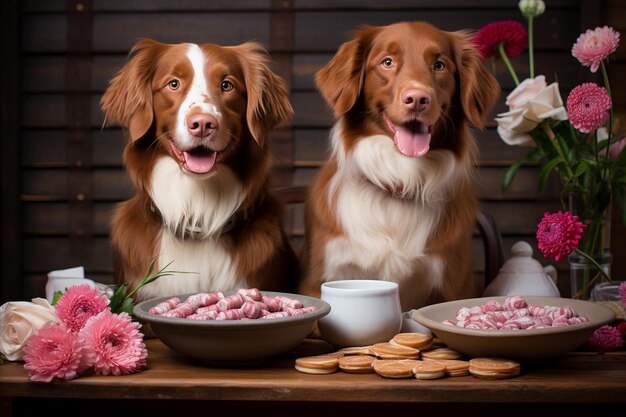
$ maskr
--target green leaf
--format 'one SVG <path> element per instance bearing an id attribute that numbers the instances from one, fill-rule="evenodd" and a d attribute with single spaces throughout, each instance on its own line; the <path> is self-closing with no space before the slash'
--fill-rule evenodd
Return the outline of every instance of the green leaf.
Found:
<path id="1" fill-rule="evenodd" d="M 562 135 L 558 134 L 556 138 L 560 147 L 562 151 L 563 156 L 566 158 L 563 162 L 564 162 L 570 165 L 574 162 L 575 156 L 574 147 L 570 147 L 568 143 L 564 140 Z"/>
<path id="2" fill-rule="evenodd" d="M 135 317 L 133 311 L 134 303 L 132 298 L 127 298 L 123 300 L 122 304 L 118 306 L 117 311 L 113 312 L 118 314 L 124 312 L 128 313 L 133 319 Z"/>
<path id="3" fill-rule="evenodd" d="M 546 163 L 542 168 L 540 172 L 539 178 L 540 190 L 543 192 L 548 179 L 549 175 L 553 170 L 556 166 L 562 162 L 562 158 L 554 158 Z"/>
<path id="4" fill-rule="evenodd" d="M 501 184 L 502 190 L 505 191 L 508 189 L 514 178 L 516 173 L 523 164 L 527 162 L 534 162 L 540 159 L 544 155 L 539 148 L 535 148 L 528 152 L 525 156 L 519 160 L 513 163 L 506 171 Z"/>
<path id="5" fill-rule="evenodd" d="M 585 172 L 589 170 L 589 165 L 587 161 L 583 160 L 577 165 L 574 174 L 575 177 L 579 177 L 581 175 Z"/>
<path id="6" fill-rule="evenodd" d="M 126 294 L 128 286 L 127 283 L 119 286 L 110 299 L 109 307 L 113 313 L 118 313 L 118 310 L 123 303 L 126 298 Z"/>
<path id="7" fill-rule="evenodd" d="M 53 295 L 51 303 L 52 306 L 55 306 L 60 297 L 63 295 L 63 291 L 58 290 L 53 293 Z"/>
<path id="8" fill-rule="evenodd" d="M 509 187 L 513 180 L 516 174 L 520 167 L 524 164 L 525 160 L 518 160 L 509 167 L 505 173 L 502 182 L 501 186 L 503 191 L 506 191 Z"/>

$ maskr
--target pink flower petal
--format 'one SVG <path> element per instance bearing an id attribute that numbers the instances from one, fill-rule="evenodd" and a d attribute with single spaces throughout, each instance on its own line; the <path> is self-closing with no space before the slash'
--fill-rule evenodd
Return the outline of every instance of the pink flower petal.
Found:
<path id="1" fill-rule="evenodd" d="M 600 352 L 610 351 L 621 347 L 624 345 L 624 341 L 619 330 L 616 327 L 605 325 L 595 331 L 586 341 L 585 345 L 591 349 Z"/>
<path id="2" fill-rule="evenodd" d="M 584 133 L 589 133 L 604 125 L 608 120 L 609 114 L 608 112 L 612 105 L 612 102 L 605 88 L 599 86 L 594 83 L 583 83 L 572 90 L 567 99 L 567 109 L 571 124 L 577 129 Z"/>
<path id="3" fill-rule="evenodd" d="M 139 330 L 141 324 L 131 321 L 131 317 L 127 313 L 113 314 L 107 309 L 88 320 L 80 333 L 84 337 L 87 348 L 93 352 L 93 367 L 97 375 L 124 375 L 134 373 L 146 365 L 147 350 L 143 340 L 143 335 Z"/>
<path id="4" fill-rule="evenodd" d="M 536 235 L 538 242 L 538 247 L 545 257 L 558 261 L 568 255 L 577 247 L 585 226 L 578 220 L 578 216 L 574 216 L 569 212 L 560 212 L 551 214 L 546 212 L 538 226 Z"/>
<path id="5" fill-rule="evenodd" d="M 620 34 L 612 28 L 608 26 L 598 27 L 593 30 L 588 30 L 579 36 L 572 48 L 572 55 L 579 60 L 582 65 L 590 67 L 591 72 L 595 73 L 599 67 L 601 62 L 617 49 L 619 44 Z"/>
<path id="6" fill-rule="evenodd" d="M 482 27 L 475 35 L 473 40 L 484 61 L 491 56 L 499 57 L 498 45 L 504 42 L 504 47 L 506 55 L 511 58 L 521 54 L 527 48 L 527 34 L 526 30 L 520 22 L 508 20 L 489 23 Z"/>
<path id="7" fill-rule="evenodd" d="M 55 308 L 56 313 L 61 323 L 65 324 L 71 331 L 78 332 L 89 318 L 96 315 L 107 308 L 109 303 L 109 299 L 101 294 L 99 290 L 86 284 L 69 287 L 63 294 L 56 303 Z"/>
<path id="8" fill-rule="evenodd" d="M 53 378 L 64 379 L 72 379 L 91 366 L 90 356 L 85 349 L 85 343 L 79 333 L 73 332 L 65 326 L 56 324 L 41 328 L 40 330 L 28 339 L 24 349 L 24 367 L 27 371 L 31 380 L 42 382 L 50 382 Z"/>

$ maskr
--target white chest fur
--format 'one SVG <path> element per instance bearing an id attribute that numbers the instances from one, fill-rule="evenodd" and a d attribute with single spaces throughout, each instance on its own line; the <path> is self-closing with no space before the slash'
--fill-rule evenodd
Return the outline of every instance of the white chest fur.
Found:
<path id="1" fill-rule="evenodd" d="M 150 193 L 153 201 L 160 213 L 165 227 L 174 234 L 183 237 L 186 231 L 193 231 L 196 238 L 205 239 L 217 236 L 222 232 L 245 198 L 243 188 L 232 171 L 225 166 L 219 166 L 216 171 L 202 177 L 186 173 L 180 169 L 177 161 L 168 157 L 163 157 L 156 163 L 152 173 L 152 179 Z"/>
<path id="2" fill-rule="evenodd" d="M 453 155 L 446 151 L 436 151 L 419 158 L 410 158 L 400 154 L 395 148 L 391 139 L 384 136 L 374 136 L 360 140 L 351 153 L 346 153 L 340 139 L 340 129 L 335 129 L 333 136 L 334 153 L 338 161 L 338 170 L 331 181 L 328 196 L 330 202 L 334 201 L 337 220 L 345 235 L 329 241 L 325 251 L 325 279 L 349 279 L 362 278 L 381 279 L 399 282 L 401 286 L 416 285 L 431 288 L 439 287 L 444 273 L 441 258 L 426 254 L 426 247 L 430 238 L 438 226 L 439 218 L 449 197 L 449 192 L 455 181 L 459 180 Z M 395 198 L 385 191 L 385 186 L 398 187 L 406 191 L 409 198 Z M 403 300 L 403 305 L 419 305 L 423 300 Z M 405 287 L 402 292 L 408 294 L 415 292 Z M 422 279 L 407 279 L 419 274 Z M 423 288 L 418 294 L 429 294 Z"/>
<path id="3" fill-rule="evenodd" d="M 245 279 L 241 280 L 236 275 L 232 256 L 220 240 L 182 240 L 165 230 L 161 240 L 159 262 L 160 268 L 173 260 L 168 270 L 186 272 L 162 277 L 153 283 L 145 287 L 141 297 L 157 297 L 166 294 L 178 294 L 232 290 L 241 287 L 248 287 Z"/>
<path id="4" fill-rule="evenodd" d="M 164 157 L 157 162 L 153 170 L 150 194 L 153 201 L 163 220 L 163 228 L 159 251 L 159 266 L 162 267 L 172 262 L 168 269 L 188 273 L 162 277 L 142 290 L 142 297 L 150 296 L 155 297 L 164 294 L 176 294 L 213 291 L 217 290 L 224 291 L 246 285 L 245 280 L 237 277 L 233 263 L 233 255 L 220 237 L 221 233 L 229 227 L 232 218 L 245 198 L 243 188 L 231 170 L 224 166 L 220 166 L 217 171 L 205 177 L 200 178 L 184 173 L 173 159 Z M 186 236 L 191 230 L 194 234 L 193 238 Z"/>

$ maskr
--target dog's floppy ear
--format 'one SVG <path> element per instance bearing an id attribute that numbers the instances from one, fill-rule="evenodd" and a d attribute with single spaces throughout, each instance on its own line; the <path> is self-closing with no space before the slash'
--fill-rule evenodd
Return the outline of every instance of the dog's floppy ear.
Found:
<path id="1" fill-rule="evenodd" d="M 247 104 L 246 119 L 250 132 L 255 140 L 262 146 L 268 132 L 280 123 L 290 118 L 293 113 L 289 98 L 289 91 L 284 80 L 273 72 L 269 66 L 267 50 L 260 44 L 256 42 L 247 42 L 232 48 L 239 53 L 241 64 L 244 70 L 245 81 L 247 93 Z"/>
<path id="2" fill-rule="evenodd" d="M 111 123 L 117 123 L 127 130 L 131 141 L 135 141 L 145 135 L 151 126 L 153 121 L 152 89 L 151 85 L 152 77 L 155 71 L 155 63 L 159 54 L 167 45 L 148 39 L 142 39 L 134 45 L 129 54 L 129 60 L 111 81 L 101 100 L 101 107 L 105 114 L 105 125 Z"/>
<path id="3" fill-rule="evenodd" d="M 334 111 L 335 116 L 339 117 L 349 111 L 355 104 L 361 91 L 364 79 L 367 56 L 371 47 L 371 41 L 378 31 L 378 27 L 368 26 L 363 26 L 352 35 L 352 40 L 348 41 L 341 45 L 331 61 L 318 71 L 315 77 L 317 88 L 328 104 Z"/>
<path id="4" fill-rule="evenodd" d="M 470 125 L 478 129 L 484 128 L 485 119 L 495 104 L 500 95 L 500 87 L 495 77 L 488 72 L 484 67 L 480 58 L 480 54 L 472 41 L 471 33 L 464 31 L 451 32 L 455 51 L 455 58 L 458 69 L 460 88 L 460 99 L 462 108 L 466 119 Z"/>

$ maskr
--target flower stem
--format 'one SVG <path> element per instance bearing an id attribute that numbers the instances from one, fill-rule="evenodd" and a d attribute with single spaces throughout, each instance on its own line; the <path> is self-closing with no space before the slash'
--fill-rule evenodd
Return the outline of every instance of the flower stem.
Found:
<path id="1" fill-rule="evenodd" d="M 498 44 L 498 49 L 501 57 L 506 66 L 510 73 L 517 87 L 520 83 L 519 80 L 511 63 L 504 49 L 504 42 L 502 42 Z"/>
<path id="2" fill-rule="evenodd" d="M 563 161 L 563 163 L 567 172 L 568 178 L 568 182 L 570 178 L 574 178 L 574 174 L 569 164 L 568 164 L 562 149 L 554 133 L 546 121 L 545 121 L 540 124 L 542 128 L 548 137 L 559 155 Z"/>
<path id="3" fill-rule="evenodd" d="M 612 282 L 611 278 L 608 275 L 602 268 L 595 259 L 583 251 L 582 251 L 577 248 L 574 251 L 588 260 L 596 267 L 600 273 L 595 275 L 594 278 L 589 281 L 584 283 L 583 287 L 574 295 L 574 298 L 579 298 L 583 296 L 587 297 L 589 293 L 592 286 L 597 282 L 600 277 L 607 278 L 608 282 Z"/>
<path id="4" fill-rule="evenodd" d="M 605 60 L 601 61 L 601 67 L 603 78 L 605 85 L 605 87 L 610 98 L 611 96 L 611 90 L 608 75 L 605 64 L 604 65 L 604 61 Z"/>
<path id="5" fill-rule="evenodd" d="M 528 42 L 529 60 L 529 64 L 530 78 L 533 79 L 534 77 L 534 60 L 533 37 L 533 27 L 534 17 L 531 13 L 528 16 Z"/>
<path id="6" fill-rule="evenodd" d="M 608 142 L 607 143 L 605 156 L 608 161 L 609 158 L 613 124 L 613 105 L 610 106 L 609 113 Z M 601 60 L 601 67 L 605 88 L 610 99 L 612 100 L 611 90 L 610 86 L 609 79 L 604 60 Z M 608 175 L 608 163 L 603 170 L 603 179 L 606 180 Z"/>
<path id="7" fill-rule="evenodd" d="M 148 270 L 138 285 L 125 295 L 124 299 L 130 299 L 139 289 L 163 276 L 170 276 L 176 274 L 193 273 L 195 272 L 171 271 L 166 270 L 174 261 L 172 261 L 166 265 L 156 273 L 152 274 L 152 271 L 157 258 L 156 257 L 151 260 Z"/>

